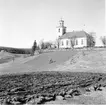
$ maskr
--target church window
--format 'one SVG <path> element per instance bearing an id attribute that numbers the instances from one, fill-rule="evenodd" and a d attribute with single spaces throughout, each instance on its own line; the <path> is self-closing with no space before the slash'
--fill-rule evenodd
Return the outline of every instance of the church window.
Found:
<path id="1" fill-rule="evenodd" d="M 78 45 L 78 40 L 76 40 L 76 45 Z"/>
<path id="2" fill-rule="evenodd" d="M 66 42 L 66 45 L 68 45 L 68 39 Z"/>
<path id="3" fill-rule="evenodd" d="M 62 47 L 64 44 L 62 40 L 62 42 Z"/>
<path id="4" fill-rule="evenodd" d="M 82 38 L 81 43 L 83 46 L 83 40 Z"/>

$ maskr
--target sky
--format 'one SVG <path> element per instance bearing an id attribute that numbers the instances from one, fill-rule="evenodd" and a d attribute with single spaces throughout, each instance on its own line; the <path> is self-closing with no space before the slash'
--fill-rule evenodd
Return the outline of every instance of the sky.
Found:
<path id="1" fill-rule="evenodd" d="M 62 18 L 64 21 L 67 28 L 67 32 L 84 30 L 87 32 L 92 32 L 92 31 L 96 33 L 96 45 L 101 45 L 100 36 L 104 36 L 106 34 L 105 29 L 105 0 L 0 0 L 0 46 L 12 47 L 21 48 L 30 48 L 35 40 L 36 40 L 38 44 L 41 40 L 48 41 L 55 41 L 58 36 L 56 30 L 56 28 L 59 24 L 59 20 Z"/>

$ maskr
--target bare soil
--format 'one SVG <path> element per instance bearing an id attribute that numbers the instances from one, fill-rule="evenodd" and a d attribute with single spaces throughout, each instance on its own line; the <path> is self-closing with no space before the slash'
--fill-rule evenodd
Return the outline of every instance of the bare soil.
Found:
<path id="1" fill-rule="evenodd" d="M 57 101 L 59 100 L 52 101 L 49 103 L 48 101 L 47 104 L 54 104 L 72 104 L 70 103 L 79 104 L 91 104 L 103 104 L 105 103 L 106 105 L 106 89 L 105 89 L 101 92 L 97 91 L 94 92 L 94 91 L 89 94 L 86 94 L 85 88 L 96 85 L 101 85 L 102 87 L 106 88 L 106 74 L 102 73 L 93 73 L 75 72 L 61 72 L 51 71 L 53 72 L 47 71 L 43 71 L 45 72 L 39 72 L 23 74 L 15 74 L 1 75 L 0 78 L 0 101 L 1 99 L 3 100 L 9 97 L 10 100 L 15 97 L 22 97 L 23 100 L 29 99 L 30 97 L 40 95 L 51 95 L 56 94 L 57 96 L 60 92 L 64 91 L 66 92 L 70 90 L 71 89 L 78 89 L 81 93 L 81 95 L 80 96 L 76 96 L 72 98 L 65 100 Z"/>

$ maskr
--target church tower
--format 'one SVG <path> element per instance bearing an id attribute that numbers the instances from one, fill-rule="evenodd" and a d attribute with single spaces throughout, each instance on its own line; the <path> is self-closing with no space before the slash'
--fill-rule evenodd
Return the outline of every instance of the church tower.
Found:
<path id="1" fill-rule="evenodd" d="M 57 28 L 57 32 L 58 36 L 61 36 L 65 34 L 66 32 L 66 27 L 64 25 L 64 21 L 61 19 L 59 22 L 59 26 Z"/>

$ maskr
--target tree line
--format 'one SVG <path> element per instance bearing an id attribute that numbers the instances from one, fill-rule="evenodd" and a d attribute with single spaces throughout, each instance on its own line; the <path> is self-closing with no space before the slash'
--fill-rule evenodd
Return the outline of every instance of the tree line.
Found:
<path id="1" fill-rule="evenodd" d="M 20 48 L 16 48 L 6 47 L 0 47 L 0 51 L 2 51 L 2 50 L 10 53 L 19 54 L 30 54 L 31 53 L 31 49 Z"/>

